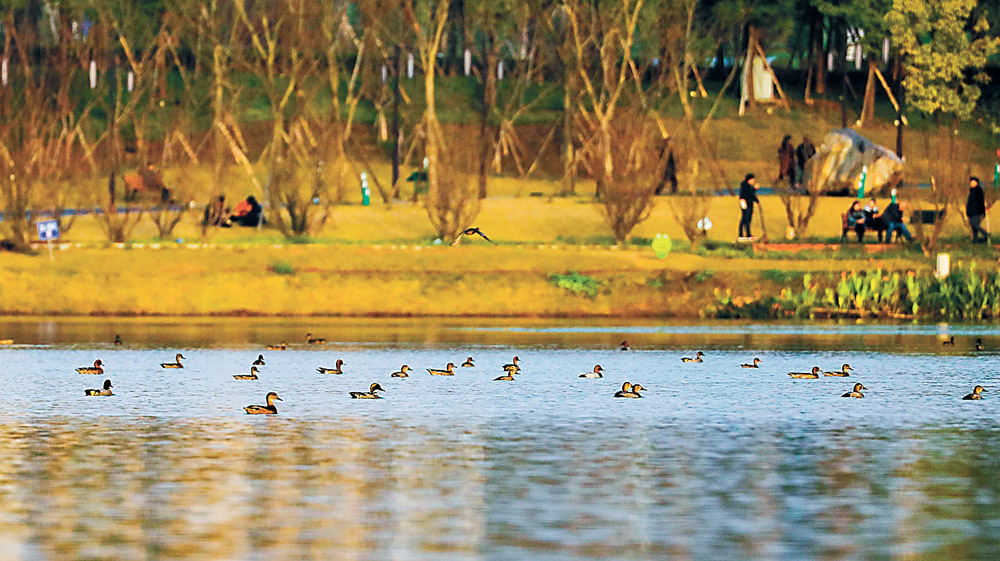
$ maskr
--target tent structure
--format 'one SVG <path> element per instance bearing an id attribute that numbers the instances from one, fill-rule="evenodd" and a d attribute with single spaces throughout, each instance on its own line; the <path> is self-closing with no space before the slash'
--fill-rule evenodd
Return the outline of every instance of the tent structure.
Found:
<path id="1" fill-rule="evenodd" d="M 739 112 L 740 116 L 745 115 L 747 105 L 752 106 L 759 102 L 767 103 L 776 101 L 787 111 L 791 110 L 786 96 L 768 60 L 765 52 L 759 43 L 755 29 L 752 25 L 749 29 L 746 56 L 743 67 L 741 83 L 741 94 Z M 779 95 L 775 98 L 775 92 Z"/>

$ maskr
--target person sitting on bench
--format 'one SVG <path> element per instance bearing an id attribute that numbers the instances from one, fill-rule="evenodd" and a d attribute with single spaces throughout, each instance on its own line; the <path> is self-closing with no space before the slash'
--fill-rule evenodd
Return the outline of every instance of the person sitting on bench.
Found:
<path id="1" fill-rule="evenodd" d="M 858 242 L 862 242 L 865 231 L 865 215 L 861 207 L 860 201 L 854 201 L 848 211 L 843 215 L 842 242 L 846 240 L 847 232 L 853 228 L 858 238 Z"/>
<path id="2" fill-rule="evenodd" d="M 871 198 L 863 210 L 865 217 L 865 228 L 876 232 L 878 244 L 883 242 L 883 234 L 886 230 L 886 225 L 881 213 L 880 215 L 875 198 Z"/>
<path id="3" fill-rule="evenodd" d="M 903 221 L 904 212 L 907 207 L 906 202 L 898 203 L 894 202 L 887 206 L 883 213 L 883 217 L 886 223 L 886 243 L 892 243 L 893 233 L 897 231 L 910 242 L 913 238 Z"/>

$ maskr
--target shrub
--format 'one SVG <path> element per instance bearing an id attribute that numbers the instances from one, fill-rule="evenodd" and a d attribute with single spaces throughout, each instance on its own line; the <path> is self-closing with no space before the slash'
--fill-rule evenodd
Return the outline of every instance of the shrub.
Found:
<path id="1" fill-rule="evenodd" d="M 583 295 L 593 299 L 598 295 L 601 287 L 601 281 L 580 273 L 572 271 L 562 275 L 558 274 L 554 274 L 550 276 L 550 280 L 554 285 L 579 295 Z"/>

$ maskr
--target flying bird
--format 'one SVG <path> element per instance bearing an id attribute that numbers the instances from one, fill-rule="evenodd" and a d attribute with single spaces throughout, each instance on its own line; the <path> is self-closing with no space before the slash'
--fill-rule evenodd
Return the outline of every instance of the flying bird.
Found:
<path id="1" fill-rule="evenodd" d="M 459 243 L 463 236 L 467 236 L 476 235 L 480 236 L 488 242 L 495 245 L 495 242 L 493 242 L 477 227 L 472 227 L 464 230 L 458 235 L 451 245 L 455 245 Z"/>

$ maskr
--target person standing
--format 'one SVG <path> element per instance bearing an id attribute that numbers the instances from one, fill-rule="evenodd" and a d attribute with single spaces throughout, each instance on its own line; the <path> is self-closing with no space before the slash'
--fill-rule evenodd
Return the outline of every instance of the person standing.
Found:
<path id="1" fill-rule="evenodd" d="M 756 191 L 758 187 L 754 174 L 748 173 L 740 184 L 739 193 L 739 203 L 741 210 L 741 215 L 739 225 L 738 237 L 752 237 L 751 228 L 751 223 L 753 212 L 753 204 L 759 202 L 757 196 Z"/>
<path id="2" fill-rule="evenodd" d="M 796 157 L 796 185 L 802 186 L 805 182 L 805 169 L 806 163 L 816 152 L 815 147 L 808 136 L 803 136 L 802 141 L 796 149 L 795 153 Z"/>
<path id="3" fill-rule="evenodd" d="M 794 186 L 796 162 L 795 148 L 792 143 L 790 135 L 785 135 L 782 140 L 778 150 L 779 160 L 779 174 L 778 181 L 787 178 L 790 187 Z"/>
<path id="4" fill-rule="evenodd" d="M 985 194 L 978 178 L 974 176 L 969 178 L 969 193 L 966 206 L 966 212 L 972 232 L 972 243 L 986 243 L 988 240 L 988 234 L 981 226 L 982 221 L 985 217 L 987 208 L 985 202 Z"/>

